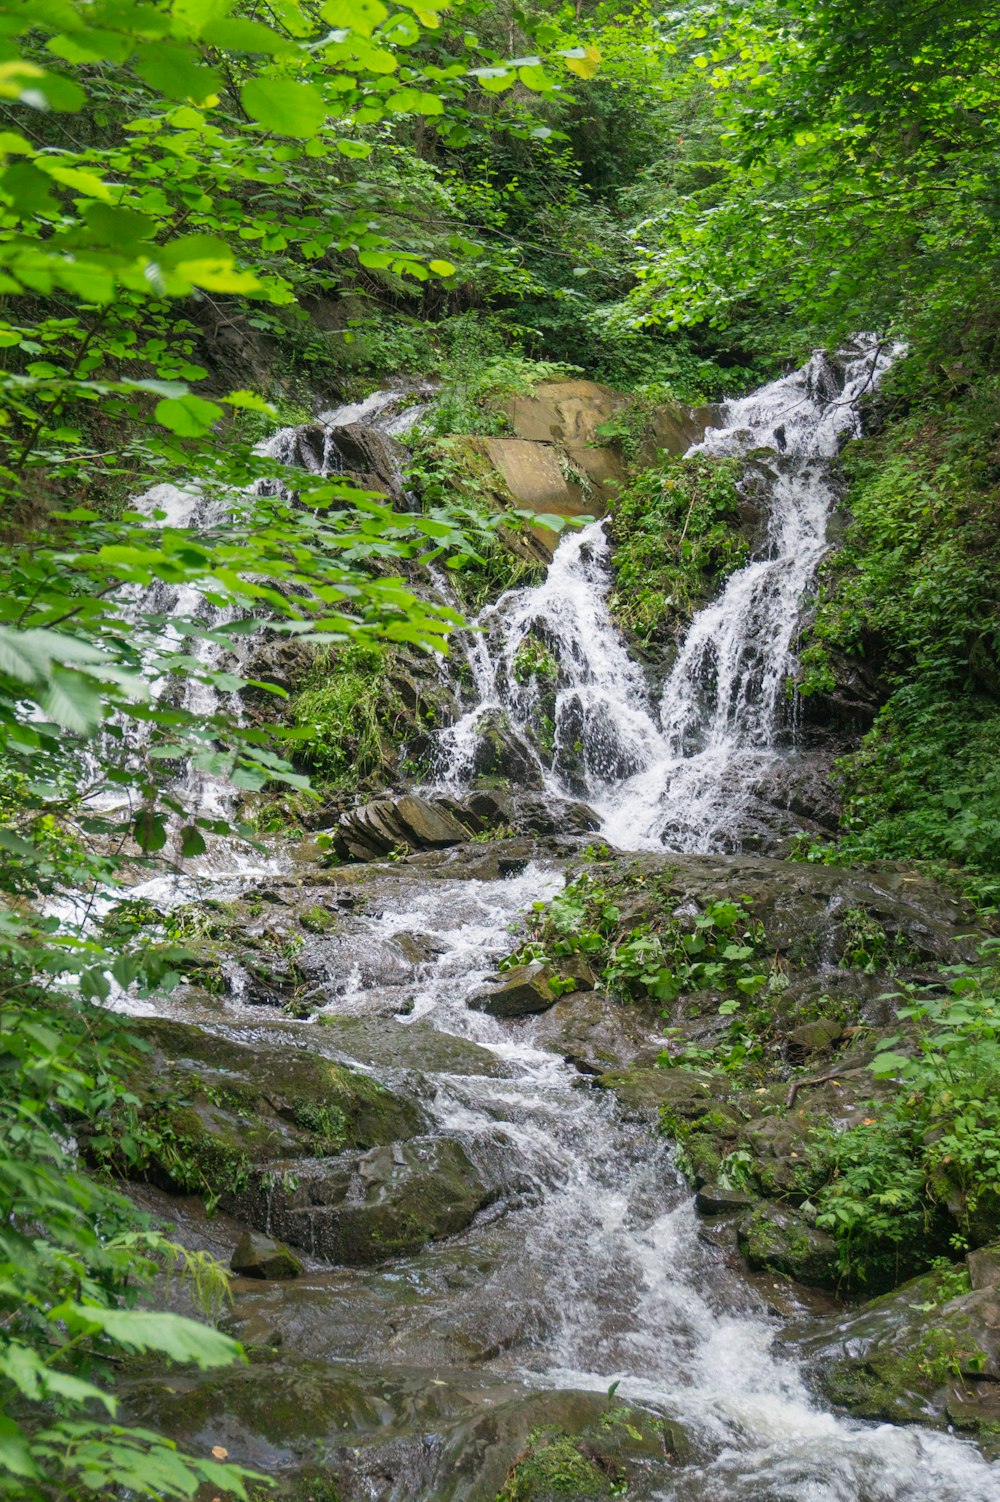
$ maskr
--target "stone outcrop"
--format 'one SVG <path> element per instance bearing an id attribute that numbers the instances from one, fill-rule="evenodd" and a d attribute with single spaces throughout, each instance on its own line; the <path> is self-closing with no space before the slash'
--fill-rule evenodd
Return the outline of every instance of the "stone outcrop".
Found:
<path id="1" fill-rule="evenodd" d="M 803 1342 L 815 1385 L 824 1397 L 861 1418 L 880 1421 L 930 1424 L 975 1434 L 988 1454 L 1000 1455 L 1000 1294 L 995 1286 L 954 1293 L 954 1286 L 962 1281 L 961 1268 L 951 1271 L 929 1273 L 830 1322 L 817 1334 L 807 1335 Z"/>
<path id="2" fill-rule="evenodd" d="M 302 1264 L 289 1248 L 267 1236 L 248 1231 L 242 1236 L 233 1253 L 230 1264 L 232 1271 L 238 1276 L 266 1280 L 288 1280 L 299 1276 L 303 1270 Z"/>
<path id="3" fill-rule="evenodd" d="M 514 967 L 506 971 L 471 996 L 468 1003 L 471 1008 L 504 1018 L 522 1017 L 546 1011 L 556 1003 L 558 993 L 552 986 L 552 973 L 548 965 L 533 963 Z"/>
<path id="4" fill-rule="evenodd" d="M 512 436 L 494 437 L 467 436 L 452 440 L 453 450 L 500 509 L 520 509 L 542 517 L 572 518 L 605 515 L 629 472 L 613 430 L 634 405 L 634 399 L 609 387 L 584 379 L 540 383 L 530 394 L 511 399 L 505 408 Z M 651 466 L 661 449 L 678 456 L 699 440 L 718 416 L 714 408 L 669 403 L 624 420 L 628 428 L 636 427 L 638 464 Z M 550 558 L 559 534 L 544 524 L 531 528 L 528 552 L 544 562 Z"/>
<path id="5" fill-rule="evenodd" d="M 384 495 L 396 502 L 402 497 L 401 470 L 406 451 L 399 441 L 373 427 L 358 423 L 335 426 L 316 421 L 288 431 L 288 443 L 281 456 L 283 462 L 316 474 L 341 476 L 356 488 Z"/>
<path id="6" fill-rule="evenodd" d="M 584 804 L 539 796 L 520 796 L 484 788 L 460 799 L 442 795 L 405 795 L 377 799 L 342 814 L 332 833 L 333 848 L 341 860 L 362 862 L 380 860 L 387 856 L 444 849 L 463 844 L 494 830 L 504 833 L 585 835 L 599 828 L 600 818 Z"/>
<path id="7" fill-rule="evenodd" d="M 367 1265 L 417 1250 L 429 1242 L 462 1231 L 478 1212 L 494 1200 L 496 1191 L 484 1183 L 462 1146 L 454 1138 L 422 1136 L 372 1149 L 363 1155 L 345 1155 L 321 1161 L 273 1163 L 251 1175 L 245 1190 L 223 1197 L 227 1207 L 255 1224 L 267 1224 L 276 1235 L 320 1258 L 343 1265 Z"/>

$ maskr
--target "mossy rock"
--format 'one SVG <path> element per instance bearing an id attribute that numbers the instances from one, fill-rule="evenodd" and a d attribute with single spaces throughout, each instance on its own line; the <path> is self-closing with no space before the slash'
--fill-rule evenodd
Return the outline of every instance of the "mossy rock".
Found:
<path id="1" fill-rule="evenodd" d="M 596 1081 L 601 1087 L 611 1090 L 624 1107 L 642 1113 L 669 1112 L 673 1118 L 691 1119 L 703 1113 L 707 1102 L 711 1099 L 711 1092 L 704 1078 L 690 1070 L 678 1068 L 639 1067 L 627 1070 L 605 1072 Z"/>
<path id="2" fill-rule="evenodd" d="M 333 1048 L 366 1067 L 388 1067 L 410 1069 L 431 1075 L 438 1073 L 477 1076 L 507 1076 L 511 1068 L 493 1052 L 470 1039 L 440 1031 L 427 1020 L 402 1024 L 384 1017 L 356 1017 L 321 1011 L 315 1019 Z"/>
<path id="3" fill-rule="evenodd" d="M 577 1431 L 547 1424 L 530 1432 L 526 1447 L 513 1466 L 495 1502 L 566 1502 L 570 1499 L 605 1499 L 623 1495 L 626 1489 L 634 1496 L 633 1484 L 645 1473 L 662 1471 L 664 1463 L 689 1459 L 689 1448 L 682 1429 L 665 1419 L 627 1404 L 608 1405 Z"/>
<path id="4" fill-rule="evenodd" d="M 243 1046 L 184 1023 L 142 1019 L 129 1026 L 154 1049 L 149 1061 L 142 1055 L 131 1082 L 142 1103 L 142 1115 L 158 1136 L 143 1167 L 144 1174 L 165 1187 L 231 1201 L 249 1184 L 252 1174 L 273 1161 L 320 1157 L 392 1142 L 415 1135 L 427 1125 L 420 1106 L 345 1065 L 306 1050 Z"/>
<path id="5" fill-rule="evenodd" d="M 811 1224 L 803 1214 L 786 1205 L 770 1202 L 757 1208 L 741 1221 L 738 1230 L 739 1249 L 753 1269 L 782 1273 L 806 1285 L 836 1289 L 839 1279 L 837 1244 L 833 1238 Z"/>
<path id="6" fill-rule="evenodd" d="M 477 1214 L 497 1197 L 497 1190 L 485 1183 L 460 1144 L 451 1138 L 425 1137 L 373 1149 L 362 1155 L 345 1154 L 333 1159 L 269 1164 L 253 1170 L 247 1183 L 221 1199 L 224 1208 L 321 1258 L 341 1264 L 364 1266 L 418 1250 L 431 1241 L 462 1232 Z"/>
<path id="7" fill-rule="evenodd" d="M 497 1498 L 497 1502 L 566 1502 L 566 1499 L 609 1498 L 621 1490 L 622 1477 L 613 1470 L 609 1473 L 597 1456 L 593 1456 L 570 1437 L 543 1431 L 534 1436 L 528 1452 L 517 1464 L 507 1484 Z"/>
<path id="8" fill-rule="evenodd" d="M 827 1399 L 862 1419 L 921 1423 L 944 1427 L 954 1424 L 975 1435 L 990 1454 L 1000 1454 L 1000 1292 L 994 1288 L 961 1292 L 963 1269 L 925 1274 L 841 1317 L 804 1343 L 814 1384 Z"/>

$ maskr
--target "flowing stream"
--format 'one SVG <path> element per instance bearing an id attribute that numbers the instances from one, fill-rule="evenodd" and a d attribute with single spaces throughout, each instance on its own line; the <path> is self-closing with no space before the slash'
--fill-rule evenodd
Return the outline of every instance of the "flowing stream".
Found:
<path id="1" fill-rule="evenodd" d="M 469 1007 L 468 1000 L 512 947 L 511 928 L 519 914 L 563 884 L 558 863 L 521 865 L 505 878 L 451 873 L 444 857 L 359 872 L 356 885 L 364 904 L 341 936 L 324 939 L 323 1005 L 332 1020 L 373 1021 L 386 1062 L 374 1070 L 390 1083 L 413 1075 L 439 1134 L 459 1139 L 484 1178 L 504 1187 L 496 1205 L 461 1235 L 375 1268 L 312 1268 L 301 1282 L 240 1291 L 235 1313 L 288 1323 L 285 1353 L 333 1364 L 361 1362 L 375 1390 L 417 1377 L 407 1461 L 363 1460 L 373 1435 L 346 1439 L 363 1496 L 385 1502 L 463 1502 L 482 1498 L 468 1418 L 527 1395 L 549 1392 L 617 1393 L 682 1425 L 693 1448 L 688 1464 L 660 1460 L 635 1495 L 663 1502 L 997 1502 L 1000 1475 L 972 1446 L 944 1433 L 838 1419 L 811 1397 L 797 1361 L 778 1350 L 781 1322 L 701 1226 L 667 1148 L 541 1041 L 538 1021 L 502 1021 Z M 526 732 L 535 703 L 512 669 L 519 645 L 532 630 L 557 652 L 560 672 L 550 790 L 588 797 L 602 815 L 606 835 L 625 848 L 711 849 L 739 816 L 745 783 L 779 755 L 783 691 L 801 598 L 822 553 L 832 491 L 825 464 L 856 421 L 856 399 L 875 379 L 889 355 L 854 356 L 840 369 L 818 354 L 804 369 L 725 409 L 724 426 L 704 441 L 712 453 L 774 449 L 773 502 L 766 546 L 695 619 L 661 693 L 652 693 L 607 613 L 607 543 L 599 523 L 565 539 L 539 588 L 511 592 L 485 613 L 469 648 L 478 702 L 442 739 L 442 778 L 455 789 L 467 782 L 480 717 L 498 708 Z M 225 1004 L 179 993 L 157 1009 L 246 1043 L 262 1041 L 352 1057 L 331 1027 L 264 1015 L 234 986 Z M 479 1044 L 495 1067 L 474 1071 L 413 1058 L 427 1034 Z M 560 753 L 579 743 L 584 753 L 571 776 Z M 215 875 L 204 895 L 227 898 L 234 889 Z M 419 934 L 423 957 L 405 962 L 405 940 Z M 122 996 L 114 1004 L 141 1012 L 151 1007 Z"/>
<path id="2" fill-rule="evenodd" d="M 627 650 L 608 608 L 610 549 L 600 522 L 564 538 L 541 586 L 510 591 L 476 621 L 480 633 L 467 649 L 478 701 L 442 738 L 441 775 L 446 786 L 458 790 L 468 779 L 484 713 L 503 713 L 529 747 L 537 745 L 540 689 L 536 678 L 518 682 L 517 655 L 530 636 L 551 650 L 558 664 L 551 765 L 534 755 L 547 788 L 556 795 L 583 797 L 601 814 L 605 836 L 622 849 L 708 850 L 738 847 L 742 821 L 754 788 L 775 767 L 788 717 L 785 689 L 804 595 L 825 550 L 828 517 L 836 495 L 828 467 L 843 440 L 858 431 L 858 400 L 875 386 L 896 351 L 876 346 L 835 361 L 818 352 L 803 368 L 724 408 L 720 424 L 692 452 L 737 456 L 765 451 L 771 475 L 766 536 L 754 559 L 730 577 L 718 599 L 696 613 L 661 692 L 653 692 Z"/>
<path id="3" fill-rule="evenodd" d="M 517 1314 L 508 1349 L 487 1365 L 530 1386 L 603 1392 L 616 1380 L 620 1398 L 650 1405 L 687 1426 L 706 1456 L 702 1464 L 676 1472 L 648 1494 L 669 1502 L 996 1502 L 1000 1470 L 987 1467 L 973 1447 L 935 1433 L 837 1420 L 811 1400 L 795 1362 L 773 1353 L 778 1323 L 766 1315 L 763 1303 L 701 1238 L 689 1191 L 673 1168 L 667 1148 L 624 1120 L 608 1095 L 580 1087 L 580 1076 L 557 1055 L 533 1046 L 530 1025 L 505 1023 L 469 1009 L 465 1000 L 510 946 L 509 925 L 519 912 L 562 885 L 558 874 L 533 866 L 513 880 L 400 884 L 370 927 L 376 941 L 416 928 L 432 936 L 440 952 L 419 981 L 409 1019 L 475 1040 L 499 1056 L 507 1077 L 438 1076 L 434 1106 L 442 1133 L 459 1135 L 475 1155 L 515 1154 L 538 1202 L 508 1214 L 499 1261 L 479 1284 L 463 1319 L 486 1323 L 497 1305 Z M 446 1497 L 443 1474 L 434 1474 L 419 1498 Z M 357 992 L 353 1006 L 372 1005 L 370 989 Z M 349 994 L 336 1000 L 338 1013 L 353 1005 Z"/>

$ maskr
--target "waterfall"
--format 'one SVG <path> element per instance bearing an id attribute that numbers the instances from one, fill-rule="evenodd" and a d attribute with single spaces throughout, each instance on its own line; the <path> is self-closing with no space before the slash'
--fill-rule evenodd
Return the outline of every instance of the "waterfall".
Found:
<path id="1" fill-rule="evenodd" d="M 214 605 L 205 598 L 200 584 L 175 585 L 156 579 L 148 587 L 124 590 L 125 616 L 140 641 L 145 672 L 156 700 L 173 693 L 175 681 L 160 669 L 164 654 L 179 650 L 185 642 L 198 668 L 183 679 L 181 707 L 200 720 L 206 731 L 206 753 L 212 752 L 211 729 L 215 718 L 225 710 L 241 715 L 239 695 L 219 690 L 208 678 L 208 673 L 230 665 L 237 674 L 260 635 L 235 635 L 222 641 L 217 633 L 239 617 L 235 608 Z M 283 427 L 255 447 L 257 455 L 321 475 L 348 475 L 357 485 L 388 490 L 394 499 L 402 498 L 402 439 L 426 411 L 429 388 L 377 390 L 363 400 L 323 411 L 312 423 Z M 154 524 L 203 536 L 225 524 L 227 500 L 192 481 L 186 484 L 158 483 L 133 501 L 133 506 Z M 231 815 L 232 788 L 226 777 L 204 770 L 188 759 L 179 767 L 170 790 L 186 811 L 186 818 L 226 819 Z M 151 729 L 148 723 L 130 721 L 114 725 L 104 744 L 103 761 L 116 760 L 127 768 L 146 757 Z M 132 795 L 127 784 L 105 785 L 88 800 L 90 808 L 106 812 L 128 805 Z M 252 482 L 248 494 L 273 494 L 281 482 L 267 477 Z M 205 628 L 205 636 L 188 636 L 178 624 L 194 619 Z M 91 763 L 96 777 L 99 762 Z"/>
<path id="2" fill-rule="evenodd" d="M 604 834 L 621 848 L 692 851 L 739 848 L 755 790 L 780 761 L 787 722 L 786 694 L 802 600 L 826 548 L 827 521 L 836 497 L 830 462 L 845 438 L 859 432 L 859 399 L 875 386 L 897 351 L 871 343 L 834 361 L 819 351 L 802 368 L 723 408 L 720 426 L 688 452 L 742 457 L 766 449 L 771 480 L 766 537 L 755 558 L 731 576 L 717 599 L 695 614 L 661 693 L 655 694 L 627 650 L 608 608 L 610 548 L 601 522 L 565 537 L 541 586 L 510 591 L 478 617 L 476 636 L 466 648 L 478 699 L 473 708 L 441 736 L 440 779 L 452 791 L 468 784 L 484 717 L 502 715 L 534 755 L 542 782 L 554 796 L 585 797 L 602 817 Z M 519 657 L 531 640 L 552 656 L 548 680 L 518 672 Z M 541 717 L 548 722 L 541 756 L 538 750 Z"/>

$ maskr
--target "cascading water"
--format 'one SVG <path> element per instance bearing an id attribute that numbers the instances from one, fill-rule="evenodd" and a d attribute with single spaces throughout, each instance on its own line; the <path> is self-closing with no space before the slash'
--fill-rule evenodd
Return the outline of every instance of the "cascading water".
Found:
<path id="1" fill-rule="evenodd" d="M 504 714 L 528 746 L 539 744 L 539 713 L 550 720 L 548 756 L 535 756 L 541 778 L 554 795 L 585 797 L 602 817 L 604 834 L 621 848 L 695 850 L 738 848 L 752 791 L 777 764 L 785 719 L 785 690 L 803 597 L 826 547 L 827 521 L 835 496 L 828 463 L 846 436 L 857 431 L 859 399 L 875 386 L 896 351 L 875 345 L 834 362 L 818 352 L 802 369 L 723 409 L 722 422 L 693 452 L 741 456 L 765 448 L 772 476 L 766 540 L 757 557 L 731 577 L 717 600 L 696 614 L 659 698 L 652 694 L 639 667 L 629 657 L 607 606 L 609 547 L 600 522 L 562 540 L 545 580 L 538 588 L 514 590 L 486 610 L 476 623 L 481 633 L 467 650 L 479 702 L 441 737 L 441 778 L 452 791 L 469 781 L 484 713 Z M 549 652 L 554 663 L 551 685 L 518 669 L 531 638 Z"/>
<path id="2" fill-rule="evenodd" d="M 971 1445 L 945 1434 L 838 1419 L 812 1398 L 797 1362 L 775 1350 L 781 1324 L 705 1236 L 666 1144 L 623 1118 L 609 1092 L 581 1087 L 581 1076 L 557 1054 L 537 1047 L 531 1023 L 502 1021 L 468 1007 L 468 998 L 510 947 L 510 922 L 532 901 L 558 890 L 562 876 L 550 867 L 531 865 L 509 880 L 449 880 L 445 870 L 385 869 L 363 887 L 378 911 L 361 919 L 339 957 L 343 977 L 327 986 L 331 1029 L 283 1020 L 262 1024 L 260 1009 L 232 1000 L 223 1019 L 216 1004 L 166 1002 L 173 1016 L 224 1029 L 235 1039 L 341 1052 L 326 1040 L 341 1026 L 376 1018 L 379 1045 L 388 1059 L 407 1059 L 407 1033 L 435 1035 L 474 1041 L 498 1067 L 467 1073 L 447 1061 L 426 1072 L 420 1094 L 441 1136 L 457 1138 L 486 1177 L 505 1177 L 521 1186 L 501 1216 L 487 1217 L 453 1240 L 375 1268 L 346 1268 L 306 1278 L 287 1307 L 288 1330 L 299 1357 L 336 1364 L 364 1360 L 373 1392 L 387 1388 L 403 1374 L 423 1392 L 447 1392 L 458 1418 L 411 1419 L 412 1444 L 389 1462 L 370 1436 L 344 1437 L 359 1488 L 348 1493 L 393 1502 L 487 1502 L 468 1425 L 485 1411 L 521 1396 L 566 1390 L 602 1395 L 616 1382 L 618 1401 L 638 1403 L 682 1426 L 695 1457 L 682 1465 L 655 1459 L 636 1494 L 655 1502 L 996 1502 L 998 1474 Z M 283 1284 L 238 1290 L 236 1316 L 282 1330 Z M 430 956 L 415 972 L 399 966 L 398 942 L 418 931 Z"/>
<path id="3" fill-rule="evenodd" d="M 972 1446 L 946 1434 L 838 1419 L 813 1399 L 799 1362 L 775 1349 L 782 1325 L 700 1225 L 666 1142 L 623 1116 L 611 1092 L 593 1088 L 539 1030 L 545 1019 L 510 1022 L 469 1007 L 469 1000 L 510 950 L 516 916 L 561 886 L 559 866 L 509 861 L 515 876 L 474 880 L 475 861 L 495 859 L 490 849 L 471 846 L 473 868 L 457 873 L 449 852 L 380 868 L 365 867 L 352 892 L 349 870 L 337 872 L 337 916 L 318 946 L 309 996 L 327 1026 L 295 1021 L 253 1006 L 245 969 L 228 956 L 229 1000 L 183 988 L 155 1003 L 115 992 L 111 1005 L 142 1014 L 155 1011 L 251 1046 L 270 1043 L 356 1063 L 393 1085 L 413 1089 L 438 1138 L 456 1139 L 498 1200 L 461 1234 L 375 1267 L 313 1267 L 299 1283 L 238 1287 L 233 1318 L 284 1342 L 285 1357 L 349 1374 L 361 1362 L 361 1385 L 375 1394 L 406 1389 L 408 1412 L 388 1436 L 337 1422 L 336 1464 L 348 1470 L 349 1495 L 398 1502 L 490 1502 L 504 1480 L 483 1481 L 481 1427 L 516 1404 L 567 1391 L 637 1403 L 679 1426 L 692 1453 L 680 1464 L 656 1451 L 634 1489 L 651 1502 L 995 1502 L 999 1475 Z M 849 361 L 841 375 L 823 357 L 745 402 L 732 403 L 705 446 L 722 454 L 771 447 L 775 474 L 767 546 L 696 619 L 658 702 L 624 646 L 607 608 L 609 544 L 599 523 L 566 538 L 539 588 L 511 592 L 485 614 L 468 650 L 478 703 L 441 738 L 447 778 L 457 788 L 471 776 L 482 715 L 500 711 L 526 734 L 541 712 L 551 714 L 551 766 L 537 765 L 553 791 L 587 795 L 603 814 L 608 835 L 625 846 L 710 845 L 742 803 L 745 781 L 777 757 L 783 686 L 801 598 L 823 550 L 832 491 L 824 463 L 856 421 L 856 401 L 889 357 L 872 353 Z M 303 903 L 309 930 L 331 887 L 265 873 L 268 909 Z M 165 907 L 194 897 L 194 887 L 161 879 L 133 892 Z M 201 895 L 224 903 L 253 885 L 206 875 Z M 526 644 L 556 664 L 541 674 L 520 671 Z M 286 430 L 272 441 L 274 456 L 292 455 L 302 430 Z M 347 425 L 385 412 L 377 402 L 348 416 Z M 642 1043 L 652 1059 L 665 1042 L 649 1030 Z M 488 1062 L 470 1067 L 456 1040 Z M 505 1469 L 523 1446 L 524 1433 L 502 1461 Z"/>
<path id="4" fill-rule="evenodd" d="M 402 481 L 399 438 L 411 430 L 426 408 L 427 390 L 383 389 L 363 400 L 322 412 L 312 424 L 281 428 L 257 446 L 258 455 L 324 475 L 347 474 L 358 460 L 374 465 L 373 477 L 395 491 Z M 156 698 L 171 692 L 171 680 L 157 668 L 164 654 L 179 650 L 185 642 L 176 623 L 196 619 L 206 630 L 188 641 L 188 649 L 198 666 L 183 682 L 183 707 L 208 725 L 223 707 L 224 693 L 210 679 L 225 661 L 238 670 L 248 650 L 248 637 L 219 635 L 237 617 L 233 609 L 209 604 L 198 585 L 176 586 L 156 580 L 145 589 L 133 589 L 127 610 L 140 638 L 152 695 Z M 196 483 L 179 486 L 162 482 L 135 500 L 135 507 L 161 526 L 204 535 L 218 528 L 226 516 L 226 498 L 207 493 Z M 201 770 L 186 761 L 173 790 L 189 817 L 226 818 L 230 812 L 231 788 L 223 777 Z M 146 725 L 133 721 L 121 748 L 109 741 L 105 748 L 108 758 L 134 763 L 144 754 Z M 104 809 L 120 806 L 128 798 L 127 789 L 106 786 L 90 805 Z M 267 478 L 254 482 L 249 493 L 264 494 L 280 483 Z M 228 707 L 239 715 L 239 698 L 228 694 Z"/>

